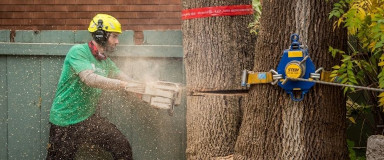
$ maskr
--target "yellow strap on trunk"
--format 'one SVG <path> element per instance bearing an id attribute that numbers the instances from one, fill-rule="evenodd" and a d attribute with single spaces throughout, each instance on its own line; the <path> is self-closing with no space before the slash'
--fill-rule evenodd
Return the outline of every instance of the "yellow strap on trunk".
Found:
<path id="1" fill-rule="evenodd" d="M 333 82 L 331 76 L 330 78 L 331 72 L 332 71 L 324 71 L 324 69 L 321 73 L 320 80 L 322 81 L 329 82 Z"/>
<path id="2" fill-rule="evenodd" d="M 273 81 L 272 77 L 272 73 L 270 72 L 252 72 L 254 73 L 249 73 L 248 76 L 248 84 L 254 84 L 271 83 Z"/>

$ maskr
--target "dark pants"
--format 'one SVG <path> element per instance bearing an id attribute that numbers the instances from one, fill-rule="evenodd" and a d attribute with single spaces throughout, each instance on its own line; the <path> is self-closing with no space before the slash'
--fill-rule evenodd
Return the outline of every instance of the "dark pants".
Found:
<path id="1" fill-rule="evenodd" d="M 128 141 L 123 134 L 119 131 L 115 125 L 111 123 L 105 118 L 94 115 L 86 120 L 77 124 L 72 125 L 65 127 L 58 126 L 51 124 L 48 151 L 47 160 L 70 160 L 75 158 L 75 155 L 80 145 L 84 143 L 96 145 L 112 153 L 114 159 L 121 159 L 132 160 L 132 154 L 131 147 Z"/>

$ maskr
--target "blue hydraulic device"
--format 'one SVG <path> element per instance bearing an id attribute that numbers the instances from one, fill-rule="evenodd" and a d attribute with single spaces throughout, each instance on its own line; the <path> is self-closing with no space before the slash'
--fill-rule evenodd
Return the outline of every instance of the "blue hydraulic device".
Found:
<path id="1" fill-rule="evenodd" d="M 277 84 L 285 90 L 290 95 L 292 100 L 297 101 L 303 100 L 305 94 L 314 86 L 315 82 L 310 82 L 314 79 L 316 80 L 321 78 L 319 72 L 323 69 L 316 70 L 315 66 L 312 61 L 309 57 L 307 48 L 303 47 L 299 41 L 299 35 L 293 33 L 290 38 L 292 42 L 289 49 L 284 50 L 282 57 L 279 63 L 276 71 L 272 69 L 268 72 L 256 72 L 245 70 L 243 71 L 242 82 L 242 86 L 248 86 L 252 84 L 268 83 Z M 301 91 L 301 95 L 298 99 L 294 95 L 293 91 Z M 310 81 L 300 81 L 299 81 L 294 79 L 306 79 Z"/>
<path id="2" fill-rule="evenodd" d="M 299 41 L 299 37 L 296 33 L 290 36 L 292 42 L 289 49 L 284 50 L 283 55 L 279 63 L 277 68 L 277 72 L 282 74 L 283 81 L 282 78 L 277 84 L 284 89 L 291 96 L 292 100 L 297 101 L 301 101 L 306 93 L 308 92 L 310 88 L 314 86 L 315 82 L 296 81 L 287 79 L 290 78 L 302 78 L 307 79 L 311 78 L 311 73 L 315 73 L 315 66 L 312 61 L 309 57 L 307 48 L 304 48 Z M 301 91 L 301 97 L 298 99 L 295 98 L 293 91 Z"/>

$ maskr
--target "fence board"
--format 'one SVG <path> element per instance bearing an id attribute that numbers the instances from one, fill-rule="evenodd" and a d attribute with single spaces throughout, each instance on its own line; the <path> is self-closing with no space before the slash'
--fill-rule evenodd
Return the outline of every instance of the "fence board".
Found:
<path id="1" fill-rule="evenodd" d="M 8 122 L 8 131 L 9 129 L 8 137 L 9 159 L 40 159 L 39 155 L 40 153 L 40 134 L 40 76 L 41 78 L 40 69 L 40 58 L 33 56 L 25 58 L 21 57 L 13 57 L 9 56 L 8 59 L 8 88 L 8 115 L 9 113 Z"/>
<path id="2" fill-rule="evenodd" d="M 7 93 L 8 95 L 7 88 L 7 56 L 0 56 L 0 159 L 7 159 L 7 147 L 8 127 L 7 120 L 8 116 L 8 108 Z"/>
<path id="3" fill-rule="evenodd" d="M 42 99 L 41 110 L 41 124 L 40 128 L 41 132 L 41 142 L 40 146 L 41 150 L 41 154 L 40 152 L 41 157 L 46 157 L 47 150 L 46 150 L 48 142 L 49 132 L 49 112 L 55 95 L 58 81 L 59 81 L 61 70 L 62 64 L 63 66 L 64 57 L 60 56 L 50 56 L 48 57 L 43 57 L 41 60 L 41 95 Z M 40 158 L 43 159 L 45 158 Z"/>
<path id="4" fill-rule="evenodd" d="M 73 43 L 75 39 L 75 36 L 74 31 L 53 31 L 49 30 L 41 31 L 33 31 L 26 30 L 22 31 L 16 31 L 15 42 L 30 43 Z"/>
<path id="5" fill-rule="evenodd" d="M 167 31 L 143 31 L 144 37 L 144 43 L 148 45 L 182 45 L 182 34 L 180 30 L 171 30 Z"/>
<path id="6" fill-rule="evenodd" d="M 9 42 L 10 40 L 10 31 L 8 30 L 0 30 L 0 42 Z"/>

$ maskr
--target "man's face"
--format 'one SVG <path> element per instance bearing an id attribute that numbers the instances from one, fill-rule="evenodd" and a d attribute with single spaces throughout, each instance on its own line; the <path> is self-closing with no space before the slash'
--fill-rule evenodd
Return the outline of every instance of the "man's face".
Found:
<path id="1" fill-rule="evenodd" d="M 119 34 L 117 33 L 112 33 L 114 32 L 110 33 L 110 35 L 108 39 L 108 42 L 106 46 L 106 52 L 114 52 L 116 49 L 116 47 L 119 42 L 118 38 L 119 36 Z"/>

